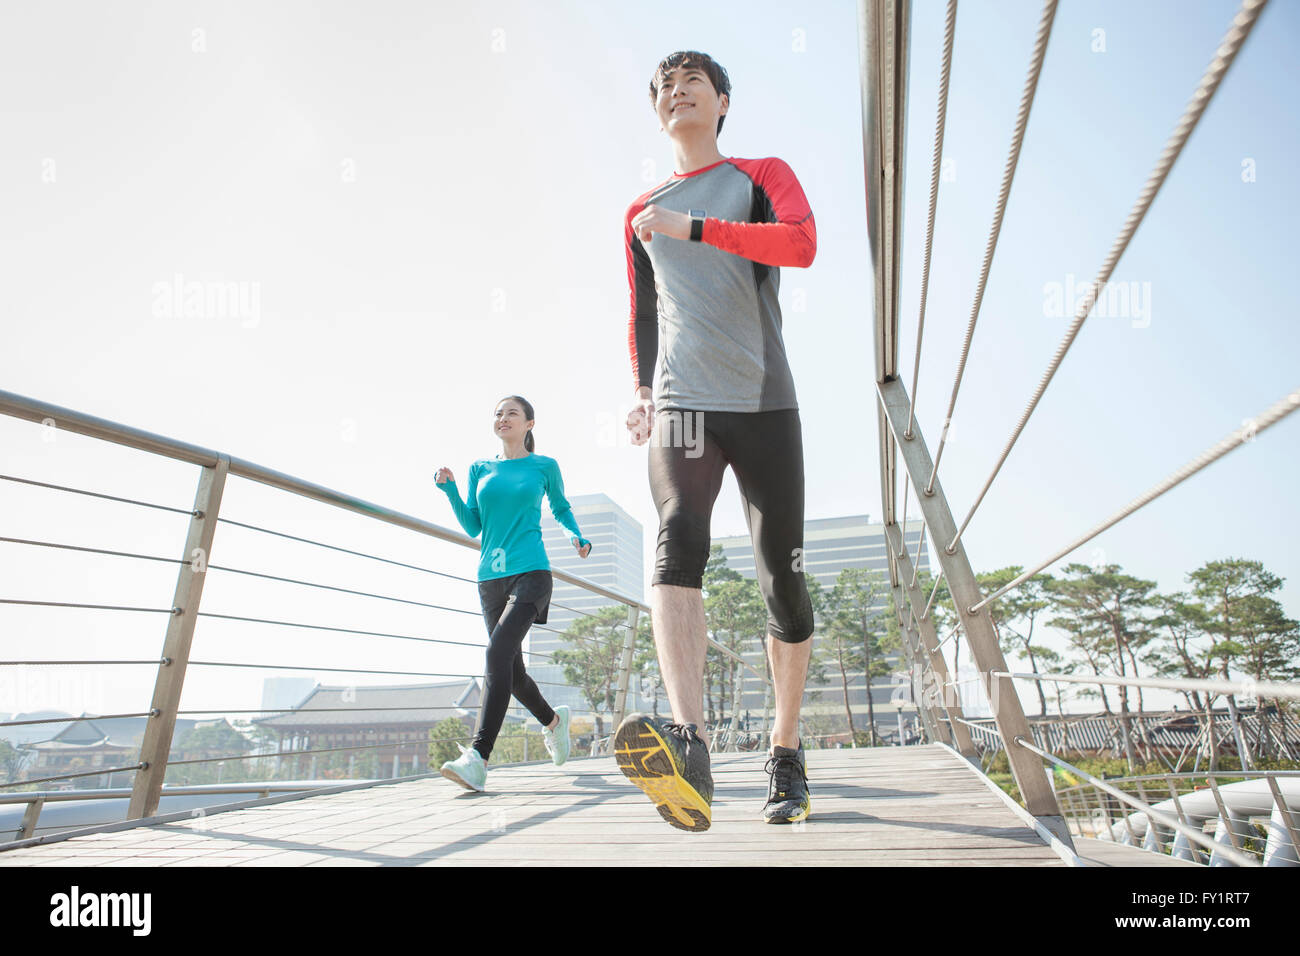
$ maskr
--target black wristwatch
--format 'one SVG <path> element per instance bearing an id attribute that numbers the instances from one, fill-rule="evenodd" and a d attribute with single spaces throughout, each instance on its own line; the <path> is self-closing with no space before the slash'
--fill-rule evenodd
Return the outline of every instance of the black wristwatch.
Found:
<path id="1" fill-rule="evenodd" d="M 691 224 L 690 241 L 701 241 L 704 222 L 706 215 L 706 211 L 702 209 L 689 209 L 689 215 L 692 220 Z"/>

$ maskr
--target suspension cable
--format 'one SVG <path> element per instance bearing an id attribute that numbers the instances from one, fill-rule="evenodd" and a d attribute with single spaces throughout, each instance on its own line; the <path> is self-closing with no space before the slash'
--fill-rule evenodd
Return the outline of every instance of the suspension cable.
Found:
<path id="1" fill-rule="evenodd" d="M 1074 319 L 989 476 L 945 552 L 951 554 L 1002 467 L 1093 307 L 1097 296 L 1106 284 L 1167 176 L 1268 0 L 1245 0 L 1167 142 L 1092 285 L 1088 287 Z"/>
<path id="2" fill-rule="evenodd" d="M 1038 28 L 1030 66 L 1019 106 L 1013 138 L 995 208 L 994 220 L 990 231 L 956 376 L 930 476 L 925 489 L 926 496 L 933 494 L 937 471 L 944 448 L 985 290 L 1024 136 L 1056 10 L 1057 0 L 1046 0 Z"/>
<path id="3" fill-rule="evenodd" d="M 1293 412 L 1300 406 L 1300 389 L 1276 403 L 1255 419 L 1250 421 L 1208 450 L 1185 465 L 1171 476 L 1130 503 L 1113 516 L 1080 537 L 1050 558 L 1022 574 L 968 609 L 973 614 L 1002 595 L 1023 583 L 1037 573 L 1078 548 L 1115 524 L 1223 456 L 1253 438 L 1257 434 Z"/>
<path id="4" fill-rule="evenodd" d="M 932 248 L 946 119 L 951 63 L 958 0 L 948 0 L 946 16 L 932 166 L 927 227 L 925 239 L 915 360 L 909 404 L 909 417 L 903 438 L 911 440 L 915 408 L 915 399 L 919 374 Z"/>

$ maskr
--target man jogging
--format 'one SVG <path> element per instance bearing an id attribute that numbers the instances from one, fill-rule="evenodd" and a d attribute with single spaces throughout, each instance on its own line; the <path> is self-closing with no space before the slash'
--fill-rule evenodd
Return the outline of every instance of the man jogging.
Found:
<path id="1" fill-rule="evenodd" d="M 777 698 L 764 820 L 774 823 L 797 822 L 809 816 L 810 801 L 798 722 L 811 648 L 813 615 L 802 569 L 804 486 L 801 429 L 796 395 L 782 340 L 778 266 L 810 266 L 816 251 L 814 217 L 790 167 L 778 158 L 742 159 L 721 155 L 716 142 L 729 106 L 730 83 L 725 70 L 704 53 L 684 50 L 661 61 L 650 83 L 650 97 L 660 124 L 673 143 L 676 172 L 634 202 L 626 212 L 625 237 L 631 298 L 628 338 L 637 402 L 626 422 L 636 445 L 649 441 L 648 476 L 660 520 L 651 604 L 653 629 L 673 721 L 633 713 L 614 736 L 618 767 L 651 798 L 664 820 L 681 830 L 702 831 L 710 827 L 713 786 L 703 724 L 703 677 L 707 640 L 701 585 L 710 549 L 710 517 L 728 463 L 736 477 L 753 544 L 757 577 L 769 614 L 766 643 Z"/>

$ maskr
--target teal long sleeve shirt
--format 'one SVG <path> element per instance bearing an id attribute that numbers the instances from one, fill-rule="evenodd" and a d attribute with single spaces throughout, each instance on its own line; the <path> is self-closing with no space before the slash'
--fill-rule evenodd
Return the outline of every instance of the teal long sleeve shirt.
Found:
<path id="1" fill-rule="evenodd" d="M 544 548 L 540 524 L 542 495 L 547 496 L 554 519 L 583 545 L 591 543 L 582 536 L 564 492 L 558 463 L 552 458 L 531 453 L 519 459 L 480 459 L 471 464 L 466 481 L 466 500 L 462 500 L 455 482 L 449 481 L 437 486 L 445 492 L 460 524 L 471 538 L 482 535 L 478 579 L 482 581 L 537 570 L 550 570 L 550 565 Z"/>

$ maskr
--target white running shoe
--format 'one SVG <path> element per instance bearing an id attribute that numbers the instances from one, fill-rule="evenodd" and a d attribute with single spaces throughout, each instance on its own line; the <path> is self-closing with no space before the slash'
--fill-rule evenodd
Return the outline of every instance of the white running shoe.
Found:
<path id="1" fill-rule="evenodd" d="M 547 728 L 543 729 L 543 736 L 545 747 L 552 757 L 554 765 L 559 766 L 565 763 L 570 751 L 570 738 L 569 734 L 570 716 L 570 708 L 566 705 L 559 705 L 554 710 L 559 720 L 554 730 Z"/>
<path id="2" fill-rule="evenodd" d="M 444 762 L 441 767 L 441 775 L 472 791 L 480 792 L 484 790 L 487 770 L 486 763 L 476 749 L 457 745 L 461 751 L 461 756 L 455 760 Z"/>

